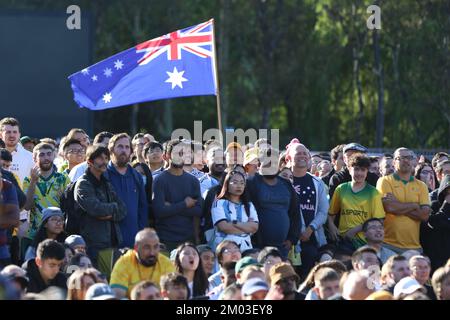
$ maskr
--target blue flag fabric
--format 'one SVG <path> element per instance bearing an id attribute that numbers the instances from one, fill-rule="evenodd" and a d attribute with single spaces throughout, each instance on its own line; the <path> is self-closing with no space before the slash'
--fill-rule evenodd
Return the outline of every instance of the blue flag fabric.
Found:
<path id="1" fill-rule="evenodd" d="M 213 27 L 213 19 L 203 23 L 170 33 L 166 35 L 147 41 L 127 50 L 117 54 L 69 76 L 74 94 L 74 100 L 79 106 L 93 110 L 102 110 L 141 102 L 180 97 L 204 95 L 217 95 Z"/>

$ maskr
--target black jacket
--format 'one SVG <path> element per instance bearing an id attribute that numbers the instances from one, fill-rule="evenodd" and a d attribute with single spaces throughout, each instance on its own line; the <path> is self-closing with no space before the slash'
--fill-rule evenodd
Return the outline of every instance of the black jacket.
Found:
<path id="1" fill-rule="evenodd" d="M 450 175 L 446 175 L 442 181 L 438 190 L 438 200 L 432 202 L 431 209 L 431 213 L 428 221 L 421 224 L 420 236 L 422 246 L 426 255 L 430 258 L 432 266 L 432 270 L 435 270 L 440 267 L 443 266 L 450 257 L 450 203 L 445 201 L 445 196 L 448 188 L 450 188 Z"/>
<path id="2" fill-rule="evenodd" d="M 336 188 L 341 184 L 346 182 L 350 182 L 352 179 L 348 169 L 345 167 L 344 169 L 334 174 L 331 178 L 329 184 L 329 191 L 330 199 L 331 199 L 333 195 Z M 368 172 L 366 179 L 367 182 L 371 185 L 375 187 L 376 187 L 377 182 L 379 177 L 375 174 L 370 172 Z"/>
<path id="3" fill-rule="evenodd" d="M 84 175 L 77 180 L 74 192 L 74 196 L 75 200 L 84 211 L 80 218 L 80 234 L 86 242 L 88 248 L 103 249 L 119 246 L 123 240 L 118 222 L 125 218 L 127 211 L 126 207 L 122 200 L 118 197 L 109 181 L 102 175 L 99 181 L 88 169 Z M 99 218 L 103 217 L 112 215 L 112 220 L 100 220 Z"/>
<path id="4" fill-rule="evenodd" d="M 65 290 L 67 289 L 67 281 L 66 277 L 62 272 L 58 272 L 55 278 L 51 280 L 48 284 L 45 283 L 41 276 L 37 265 L 36 264 L 35 259 L 30 259 L 23 264 L 22 268 L 27 272 L 27 276 L 29 280 L 28 286 L 27 288 L 27 292 L 35 293 L 39 293 L 49 287 L 54 286 L 58 287 Z"/>

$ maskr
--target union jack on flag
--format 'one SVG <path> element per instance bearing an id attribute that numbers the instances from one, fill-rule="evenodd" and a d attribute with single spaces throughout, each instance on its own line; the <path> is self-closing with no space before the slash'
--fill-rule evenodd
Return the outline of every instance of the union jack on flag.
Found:
<path id="1" fill-rule="evenodd" d="M 215 62 L 214 27 L 212 19 L 203 23 L 167 34 L 140 44 L 106 59 L 69 76 L 74 94 L 74 99 L 79 106 L 95 110 L 100 110 L 147 101 L 188 96 L 207 95 L 217 95 Z"/>

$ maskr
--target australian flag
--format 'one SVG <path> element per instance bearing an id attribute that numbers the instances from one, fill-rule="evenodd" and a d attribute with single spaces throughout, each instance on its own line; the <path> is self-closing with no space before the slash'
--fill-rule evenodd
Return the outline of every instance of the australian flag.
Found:
<path id="1" fill-rule="evenodd" d="M 74 100 L 79 106 L 93 110 L 99 110 L 117 107 L 141 102 L 180 97 L 204 95 L 217 95 L 213 27 L 213 19 L 206 22 L 187 28 L 147 41 L 95 64 L 69 76 L 74 94 Z"/>

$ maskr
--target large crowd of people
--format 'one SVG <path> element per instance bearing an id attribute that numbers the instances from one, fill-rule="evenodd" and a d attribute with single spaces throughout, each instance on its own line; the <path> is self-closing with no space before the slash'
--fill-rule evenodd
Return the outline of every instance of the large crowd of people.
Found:
<path id="1" fill-rule="evenodd" d="M 313 153 L 297 139 L 291 140 L 284 150 L 276 150 L 268 139 L 259 139 L 253 144 L 241 145 L 234 141 L 224 146 L 217 139 L 203 142 L 180 139 L 158 142 L 153 135 L 140 133 L 132 137 L 125 133 L 100 132 L 92 140 L 83 129 L 73 128 L 59 142 L 52 138 L 34 139 L 20 134 L 26 131 L 14 117 L 0 119 L 0 299 L 135 300 L 393 300 L 450 300 L 450 159 L 448 153 L 440 152 L 430 159 L 402 146 L 392 153 L 369 157 L 367 148 L 355 142 L 339 145 L 326 153 Z"/>

